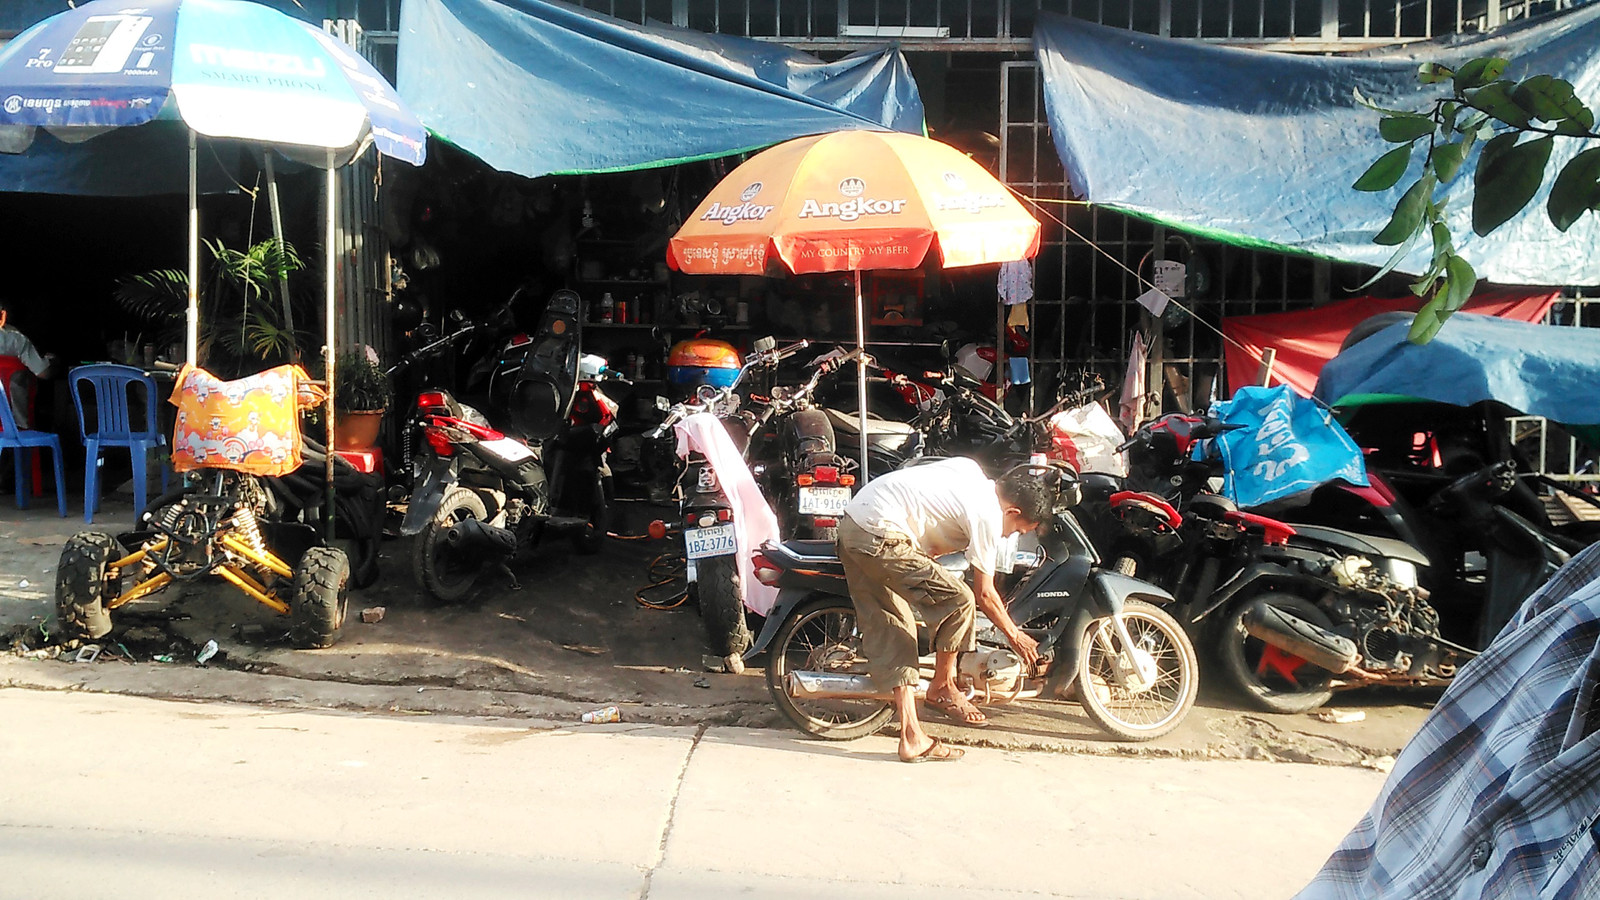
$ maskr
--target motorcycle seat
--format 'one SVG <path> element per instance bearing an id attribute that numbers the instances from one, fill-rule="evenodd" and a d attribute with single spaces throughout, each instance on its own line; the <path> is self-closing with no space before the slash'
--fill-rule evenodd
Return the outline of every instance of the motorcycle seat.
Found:
<path id="1" fill-rule="evenodd" d="M 915 427 L 907 423 L 881 419 L 869 415 L 867 422 L 869 438 L 910 435 L 916 431 Z M 860 431 L 859 415 L 829 408 L 825 411 L 836 432 L 841 432 L 851 435 L 859 435 Z"/>
<path id="2" fill-rule="evenodd" d="M 1297 537 L 1322 543 L 1351 552 L 1401 560 L 1423 567 L 1430 566 L 1429 558 L 1415 547 L 1403 541 L 1354 533 L 1321 526 L 1293 524 Z"/>
<path id="3" fill-rule="evenodd" d="M 823 574 L 843 576 L 843 569 L 837 555 L 837 548 L 834 541 L 790 539 L 764 548 L 764 552 L 779 552 L 786 558 L 781 561 L 787 569 L 804 568 Z M 938 557 L 936 562 L 948 571 L 957 574 L 965 573 L 971 565 L 964 552 L 955 552 Z"/>

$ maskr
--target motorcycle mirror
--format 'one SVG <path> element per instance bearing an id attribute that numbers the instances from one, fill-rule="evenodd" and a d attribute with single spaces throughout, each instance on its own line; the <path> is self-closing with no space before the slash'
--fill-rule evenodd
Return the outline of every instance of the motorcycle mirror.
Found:
<path id="1" fill-rule="evenodd" d="M 753 352 L 758 354 L 772 351 L 776 346 L 776 341 L 774 337 L 770 336 L 766 336 L 755 341 L 752 346 Z"/>
<path id="2" fill-rule="evenodd" d="M 655 399 L 655 406 L 659 411 L 666 412 L 670 411 L 672 407 L 671 402 L 665 396 L 657 395 Z"/>

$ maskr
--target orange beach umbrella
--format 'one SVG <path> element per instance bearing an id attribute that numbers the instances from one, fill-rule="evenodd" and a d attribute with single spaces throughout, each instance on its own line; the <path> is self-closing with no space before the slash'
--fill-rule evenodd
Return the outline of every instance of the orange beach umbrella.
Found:
<path id="1" fill-rule="evenodd" d="M 1040 225 L 993 175 L 955 148 L 924 137 L 896 132 L 848 131 L 791 140 L 755 155 L 722 179 L 668 243 L 668 265 L 687 274 L 763 275 L 773 259 L 795 274 L 855 271 L 858 348 L 865 346 L 865 331 L 860 272 L 867 269 L 918 269 L 932 249 L 946 269 L 1033 258 L 1039 247 Z M 867 442 L 865 362 L 860 363 L 858 392 L 861 421 L 861 480 L 867 480 Z"/>

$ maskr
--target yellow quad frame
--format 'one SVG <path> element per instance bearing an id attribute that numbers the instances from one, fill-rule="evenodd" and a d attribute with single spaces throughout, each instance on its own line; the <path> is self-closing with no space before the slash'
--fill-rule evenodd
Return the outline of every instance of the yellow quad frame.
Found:
<path id="1" fill-rule="evenodd" d="M 291 607 L 275 593 L 239 567 L 241 562 L 255 565 L 287 579 L 293 579 L 293 570 L 271 551 L 260 553 L 233 534 L 227 533 L 216 538 L 216 544 L 229 560 L 213 570 L 253 599 L 280 614 L 288 615 Z M 103 605 L 109 611 L 163 589 L 175 579 L 169 573 L 161 572 L 139 582 Z M 164 552 L 170 543 L 171 537 L 162 537 L 137 551 L 107 564 L 108 575 L 119 573 L 125 568 L 139 564 L 150 555 Z"/>

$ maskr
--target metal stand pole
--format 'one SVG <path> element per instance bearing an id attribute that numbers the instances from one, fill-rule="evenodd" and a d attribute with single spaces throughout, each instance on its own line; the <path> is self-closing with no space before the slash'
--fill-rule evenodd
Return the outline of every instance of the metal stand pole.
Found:
<path id="1" fill-rule="evenodd" d="M 861 273 L 859 269 L 854 272 L 857 334 L 858 364 L 858 400 L 860 435 L 860 470 L 857 476 L 859 485 L 865 485 L 870 479 L 868 460 L 868 446 L 867 371 L 865 355 L 865 323 Z"/>
<path id="2" fill-rule="evenodd" d="M 274 235 L 281 251 L 285 246 L 278 187 L 276 180 L 273 159 L 273 151 L 267 147 L 263 153 L 265 171 L 268 183 L 269 205 Z M 293 313 L 291 303 L 287 271 L 279 272 L 279 282 L 285 329 L 288 335 L 292 359 L 298 363 L 300 355 L 296 340 Z"/>
<path id="3" fill-rule="evenodd" d="M 325 275 L 326 302 L 325 341 L 325 380 L 327 393 L 326 412 L 326 500 L 325 521 L 326 537 L 331 540 L 334 536 L 335 504 L 334 470 L 335 416 L 336 303 L 335 299 L 336 281 L 335 268 L 338 257 L 335 246 L 336 234 L 336 174 L 333 151 L 329 150 L 327 156 L 326 184 Z"/>
<path id="4" fill-rule="evenodd" d="M 198 291 L 199 269 L 199 235 L 197 138 L 194 129 L 188 129 L 189 167 L 188 171 L 189 233 L 188 301 L 186 327 L 186 362 L 192 366 L 198 366 Z"/>

